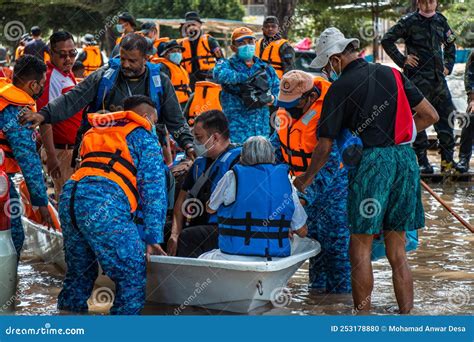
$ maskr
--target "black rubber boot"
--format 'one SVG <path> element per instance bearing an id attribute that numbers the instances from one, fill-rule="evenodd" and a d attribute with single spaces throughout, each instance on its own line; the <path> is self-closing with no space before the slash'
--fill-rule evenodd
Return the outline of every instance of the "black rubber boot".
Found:
<path id="1" fill-rule="evenodd" d="M 460 157 L 459 161 L 457 164 L 457 171 L 461 173 L 467 173 L 469 172 L 470 164 L 470 158 L 462 156 L 463 157 Z"/>
<path id="2" fill-rule="evenodd" d="M 416 156 L 418 157 L 419 170 L 421 174 L 433 174 L 434 172 L 433 168 L 428 159 L 426 154 Z"/>

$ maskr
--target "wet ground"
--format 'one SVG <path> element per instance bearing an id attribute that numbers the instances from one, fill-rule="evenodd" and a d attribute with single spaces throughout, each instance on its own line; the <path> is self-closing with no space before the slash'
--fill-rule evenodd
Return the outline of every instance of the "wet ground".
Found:
<path id="1" fill-rule="evenodd" d="M 420 247 L 409 255 L 415 286 L 415 306 L 412 314 L 425 315 L 457 315 L 474 314 L 474 235 L 459 223 L 433 198 L 425 191 L 423 197 L 426 213 L 426 228 L 420 233 Z M 16 314 L 23 315 L 50 314 L 60 314 L 56 309 L 56 299 L 61 287 L 62 273 L 56 266 L 31 259 L 21 260 L 19 268 L 19 288 Z M 264 307 L 250 314 L 261 315 L 343 315 L 351 314 L 352 302 L 350 295 L 322 295 L 308 291 L 307 284 L 308 276 L 307 263 L 293 276 L 288 286 L 291 292 L 287 307 L 281 308 Z M 396 312 L 396 303 L 391 282 L 391 271 L 386 259 L 374 263 L 375 285 L 373 296 L 374 314 L 392 314 Z M 474 183 L 447 183 L 445 184 L 431 184 L 434 190 L 465 219 L 472 219 L 474 211 Z M 143 314 L 174 314 L 176 307 L 159 305 L 148 303 Z M 191 307 L 187 307 L 181 314 L 219 314 L 220 312 Z M 92 311 L 99 314 L 107 312 L 108 306 L 94 305 L 90 304 Z"/>
<path id="2" fill-rule="evenodd" d="M 409 255 L 415 286 L 415 306 L 412 314 L 423 315 L 461 315 L 474 314 L 474 235 L 453 218 L 434 198 L 424 191 L 423 199 L 426 216 L 426 228 L 421 231 L 419 248 Z M 19 264 L 19 284 L 16 315 L 60 314 L 56 309 L 56 299 L 61 287 L 63 274 L 56 266 L 43 263 L 39 260 L 25 258 Z M 350 295 L 322 295 L 308 291 L 307 284 L 308 279 L 307 262 L 301 269 L 296 272 L 288 286 L 291 292 L 287 306 L 283 308 L 264 307 L 250 314 L 261 315 L 342 315 L 352 314 L 352 300 Z M 474 183 L 455 183 L 447 181 L 441 184 L 431 184 L 432 188 L 458 213 L 466 220 L 472 222 L 474 210 Z M 387 261 L 383 260 L 374 263 L 375 281 L 373 296 L 374 314 L 394 314 L 397 308 L 391 280 L 391 271 Z M 463 65 L 456 65 L 454 75 L 447 78 L 458 112 L 466 111 L 465 96 L 462 80 Z M 174 314 L 176 307 L 159 305 L 148 303 L 143 314 Z M 192 307 L 188 307 L 179 314 L 220 314 L 220 312 Z M 91 311 L 99 314 L 107 312 L 108 306 L 90 304 Z M 438 156 L 433 152 L 429 152 L 434 160 Z M 474 170 L 474 162 L 471 162 L 471 170 Z"/>

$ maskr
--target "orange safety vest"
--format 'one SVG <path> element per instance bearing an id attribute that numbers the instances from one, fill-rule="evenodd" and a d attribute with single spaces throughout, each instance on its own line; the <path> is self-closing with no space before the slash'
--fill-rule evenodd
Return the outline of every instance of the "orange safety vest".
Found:
<path id="1" fill-rule="evenodd" d="M 275 70 L 280 80 L 283 75 L 283 67 L 282 60 L 280 54 L 280 49 L 282 45 L 288 42 L 288 41 L 284 39 L 280 39 L 272 42 L 267 45 L 265 49 L 262 50 L 261 47 L 263 43 L 263 38 L 258 40 L 256 46 L 255 55 L 264 61 L 270 64 Z"/>
<path id="2" fill-rule="evenodd" d="M 191 56 L 191 43 L 189 37 L 184 38 L 178 42 L 183 46 L 184 50 L 182 54 L 183 55 L 183 59 L 181 63 L 188 73 L 190 74 L 193 72 L 192 67 L 192 60 L 197 58 L 199 65 L 199 71 L 206 71 L 214 68 L 216 63 L 216 59 L 212 53 L 210 48 L 208 39 L 211 35 L 205 34 L 200 36 L 197 45 L 196 56 Z"/>
<path id="3" fill-rule="evenodd" d="M 157 53 L 155 55 L 156 57 L 160 57 L 158 55 L 158 49 L 160 45 L 161 44 L 165 42 L 171 41 L 169 37 L 162 37 L 160 38 L 155 39 L 154 44 L 153 44 L 157 51 Z"/>
<path id="4" fill-rule="evenodd" d="M 90 45 L 92 46 L 87 46 L 83 48 L 83 51 L 86 52 L 86 59 L 82 62 L 84 66 L 84 75 L 87 76 L 98 69 L 99 68 L 103 65 L 102 55 L 99 47 L 98 46 L 94 46 Z"/>
<path id="5" fill-rule="evenodd" d="M 175 90 L 178 100 L 180 104 L 187 102 L 189 98 L 189 96 L 192 92 L 190 86 L 190 81 L 189 76 L 187 72 L 181 65 L 177 65 L 165 58 L 158 57 L 160 58 L 153 58 L 152 62 L 157 64 L 162 63 L 168 67 L 170 74 L 171 82 Z"/>
<path id="6" fill-rule="evenodd" d="M 46 51 L 44 51 L 43 56 L 44 63 L 49 62 L 51 61 L 51 57 L 49 53 Z"/>
<path id="7" fill-rule="evenodd" d="M 25 216 L 29 219 L 39 224 L 43 224 L 42 218 L 38 208 L 37 207 L 33 207 L 28 189 L 25 180 L 21 180 L 19 187 L 21 199 L 23 206 L 24 211 L 23 214 Z M 52 219 L 53 225 L 55 230 L 61 232 L 61 229 L 58 217 L 58 214 L 56 210 L 50 202 L 47 203 L 48 210 Z"/>
<path id="8" fill-rule="evenodd" d="M 78 181 L 88 176 L 100 176 L 113 181 L 119 185 L 126 195 L 129 201 L 132 214 L 136 209 L 138 204 L 139 194 L 137 188 L 137 181 L 136 177 L 137 171 L 126 141 L 127 136 L 134 130 L 141 127 L 151 131 L 151 125 L 146 119 L 131 111 L 123 111 L 104 114 L 88 114 L 88 120 L 92 127 L 85 133 L 81 144 L 80 153 L 81 161 L 79 169 L 72 175 L 71 179 Z"/>
<path id="9" fill-rule="evenodd" d="M 18 60 L 22 55 L 23 57 L 25 46 L 20 45 L 16 48 L 15 55 L 15 60 Z"/>
<path id="10" fill-rule="evenodd" d="M 5 78 L 0 78 L 0 113 L 9 105 L 24 107 L 27 107 L 36 111 L 35 102 L 27 93 L 13 85 L 9 79 Z M 0 148 L 5 152 L 5 163 L 6 173 L 11 174 L 21 172 L 21 170 L 17 162 L 14 157 L 12 150 L 5 133 L 8 129 L 8 127 L 3 127 L 0 131 Z"/>
<path id="11" fill-rule="evenodd" d="M 283 108 L 279 108 L 277 112 L 277 116 L 279 120 L 280 126 L 278 130 L 279 139 L 281 144 L 281 149 L 284 160 L 290 166 L 291 174 L 296 176 L 306 171 L 311 162 L 312 153 L 317 144 L 317 128 L 321 113 L 324 98 L 331 84 L 331 83 L 321 77 L 314 77 L 314 85 L 322 92 L 319 97 L 302 117 L 297 120 L 291 118 L 290 114 Z"/>
<path id="12" fill-rule="evenodd" d="M 195 89 L 192 101 L 189 106 L 188 120 L 188 124 L 193 127 L 195 118 L 201 114 L 206 111 L 213 110 L 221 110 L 222 112 L 222 107 L 220 103 L 220 93 L 222 89 L 220 85 L 212 82 L 206 81 L 199 81 L 195 83 Z"/>
<path id="13" fill-rule="evenodd" d="M 115 45 L 119 45 L 124 36 L 124 34 L 121 35 L 121 36 L 116 39 Z"/>

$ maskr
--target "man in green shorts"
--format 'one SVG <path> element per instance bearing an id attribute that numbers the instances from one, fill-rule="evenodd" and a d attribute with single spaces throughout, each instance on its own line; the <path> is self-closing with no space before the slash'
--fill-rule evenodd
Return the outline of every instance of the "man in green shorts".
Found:
<path id="1" fill-rule="evenodd" d="M 421 200 L 421 192 L 417 159 L 409 144 L 416 138 L 416 132 L 426 128 L 438 120 L 437 112 L 416 87 L 397 70 L 381 65 L 372 64 L 359 57 L 352 39 L 346 39 L 342 33 L 325 36 L 325 48 L 312 63 L 314 67 L 329 69 L 335 81 L 329 89 L 324 100 L 318 132 L 319 142 L 314 151 L 311 164 L 305 173 L 295 179 L 294 184 L 301 192 L 308 186 L 328 159 L 333 142 L 346 128 L 358 135 L 363 145 L 362 158 L 356 167 L 349 170 L 349 188 L 348 203 L 349 225 L 351 236 L 349 249 L 352 271 L 351 276 L 355 311 L 364 313 L 370 311 L 373 280 L 371 257 L 373 236 L 383 230 L 387 256 L 392 268 L 394 287 L 400 313 L 409 313 L 413 306 L 413 282 L 405 251 L 405 232 L 422 228 L 424 224 L 424 213 Z"/>

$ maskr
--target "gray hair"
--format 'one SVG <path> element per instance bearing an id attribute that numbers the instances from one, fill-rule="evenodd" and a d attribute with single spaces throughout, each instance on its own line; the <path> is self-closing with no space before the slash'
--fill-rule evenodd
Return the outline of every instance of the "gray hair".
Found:
<path id="1" fill-rule="evenodd" d="M 243 145 L 240 162 L 243 165 L 269 164 L 273 164 L 275 161 L 275 155 L 273 147 L 269 141 L 265 137 L 261 136 L 255 136 L 247 139 Z"/>

